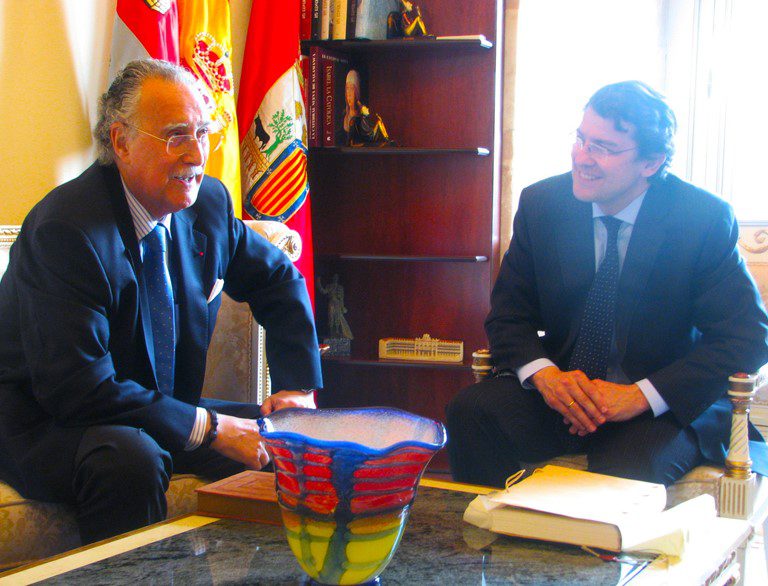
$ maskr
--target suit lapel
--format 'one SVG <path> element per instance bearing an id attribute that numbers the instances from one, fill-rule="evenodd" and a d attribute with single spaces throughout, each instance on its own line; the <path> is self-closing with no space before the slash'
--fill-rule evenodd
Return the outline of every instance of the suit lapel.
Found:
<path id="1" fill-rule="evenodd" d="M 570 329 L 571 340 L 577 334 L 583 311 L 583 305 L 595 274 L 594 233 L 591 204 L 582 202 L 569 193 L 563 204 L 565 213 L 560 216 L 562 220 L 559 225 L 554 226 L 562 279 L 565 292 L 576 299 L 578 304 L 577 311 L 573 312 L 573 318 Z"/>
<path id="2" fill-rule="evenodd" d="M 152 331 L 150 310 L 141 260 L 140 245 L 137 239 L 135 228 L 119 174 L 115 166 L 104 168 L 117 226 L 125 249 L 125 254 L 132 267 L 138 284 L 139 296 L 139 313 L 142 326 L 142 332 L 147 356 L 157 386 L 155 366 L 154 345 Z"/>
<path id="3" fill-rule="evenodd" d="M 642 298 L 655 263 L 664 241 L 667 230 L 667 220 L 669 208 L 666 196 L 658 184 L 654 184 L 647 193 L 637 217 L 629 244 L 620 278 L 617 301 L 617 321 L 616 340 L 620 358 L 624 355 L 631 319 L 636 307 L 638 299 Z"/>

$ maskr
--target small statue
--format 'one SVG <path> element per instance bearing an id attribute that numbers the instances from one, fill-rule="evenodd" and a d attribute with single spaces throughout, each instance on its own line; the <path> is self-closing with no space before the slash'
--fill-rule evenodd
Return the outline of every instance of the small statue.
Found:
<path id="1" fill-rule="evenodd" d="M 392 12 L 388 15 L 387 26 L 387 38 L 393 38 L 413 37 L 422 36 L 428 36 L 421 12 L 420 7 L 407 0 L 400 0 L 401 8 L 400 12 Z"/>
<path id="2" fill-rule="evenodd" d="M 361 114 L 352 118 L 350 129 L 348 134 L 349 140 L 349 146 L 355 147 L 368 146 L 395 146 L 395 142 L 389 138 L 388 134 L 381 118 L 378 114 L 370 113 L 368 106 L 362 106 Z"/>
<path id="3" fill-rule="evenodd" d="M 339 279 L 338 274 L 335 274 L 330 284 L 326 287 L 323 286 L 319 276 L 317 281 L 318 287 L 321 293 L 328 296 L 328 325 L 330 337 L 325 339 L 324 343 L 329 345 L 328 355 L 349 355 L 350 351 L 350 340 L 354 339 L 349 324 L 344 316 L 347 312 L 344 302 L 344 291 L 343 286 L 339 284 Z"/>
<path id="4" fill-rule="evenodd" d="M 368 107 L 361 102 L 360 76 L 357 70 L 352 69 L 348 72 L 345 82 L 345 113 L 343 123 L 344 129 L 347 133 L 349 146 L 357 147 L 364 146 L 382 146 L 395 144 L 389 137 L 383 122 L 378 114 L 371 113 Z"/>

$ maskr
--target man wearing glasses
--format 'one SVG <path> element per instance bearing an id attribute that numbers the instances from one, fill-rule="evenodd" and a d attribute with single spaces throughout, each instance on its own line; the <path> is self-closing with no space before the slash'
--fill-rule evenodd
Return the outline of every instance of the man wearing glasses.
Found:
<path id="1" fill-rule="evenodd" d="M 737 249 L 738 228 L 730 205 L 666 172 L 674 149 L 675 116 L 659 94 L 641 82 L 629 81 L 603 87 L 588 102 L 573 145 L 571 172 L 542 181 L 523 190 L 515 218 L 513 236 L 492 294 L 492 308 L 485 324 L 497 376 L 459 392 L 448 408 L 449 451 L 455 480 L 499 486 L 526 462 L 538 462 L 568 453 L 587 453 L 590 471 L 670 485 L 704 459 L 723 463 L 730 431 L 730 406 L 725 394 L 729 374 L 756 370 L 768 360 L 768 320 L 754 284 Z M 752 451 L 755 471 L 768 472 L 765 444 Z"/>
<path id="2" fill-rule="evenodd" d="M 0 475 L 26 497 L 75 505 L 83 544 L 162 520 L 166 512 L 165 492 L 172 472 L 192 472 L 219 479 L 247 468 L 261 469 L 269 460 L 254 419 L 283 407 L 315 407 L 310 390 L 322 386 L 316 334 L 305 281 L 285 255 L 234 217 L 230 197 L 222 183 L 203 174 L 207 157 L 219 141 L 193 76 L 182 68 L 159 60 L 132 61 L 119 73 L 101 100 L 96 135 L 100 160 L 75 179 L 53 190 L 27 215 L 0 288 Z M 275 392 L 262 406 L 201 399 L 207 349 L 221 302 L 221 289 L 239 301 L 248 301 L 257 320 L 269 331 L 267 349 Z"/>

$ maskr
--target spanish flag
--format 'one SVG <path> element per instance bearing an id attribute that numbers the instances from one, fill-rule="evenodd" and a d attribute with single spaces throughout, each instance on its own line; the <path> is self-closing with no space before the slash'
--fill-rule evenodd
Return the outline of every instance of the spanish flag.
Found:
<path id="1" fill-rule="evenodd" d="M 252 5 L 244 53 L 236 114 L 240 122 L 241 164 L 243 187 L 243 214 L 255 219 L 275 220 L 283 222 L 302 236 L 302 254 L 295 264 L 305 278 L 310 297 L 314 304 L 314 276 L 310 202 L 307 174 L 306 119 L 301 87 L 302 80 L 299 63 L 300 0 L 256 1 Z"/>
<path id="2" fill-rule="evenodd" d="M 218 150 L 210 153 L 206 168 L 206 173 L 221 180 L 227 187 L 232 197 L 236 216 L 241 217 L 240 151 L 234 93 L 234 80 L 232 66 L 232 44 L 229 0 L 178 0 L 180 63 L 192 72 L 206 86 L 213 98 L 211 105 L 212 117 L 222 128 L 222 143 Z"/>

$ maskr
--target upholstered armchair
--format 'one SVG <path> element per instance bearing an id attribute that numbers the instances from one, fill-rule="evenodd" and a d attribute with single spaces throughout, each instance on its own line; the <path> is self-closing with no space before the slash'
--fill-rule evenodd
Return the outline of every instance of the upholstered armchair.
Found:
<path id="1" fill-rule="evenodd" d="M 224 294 L 208 356 L 203 395 L 211 397 L 236 401 L 261 403 L 270 391 L 269 373 L 266 361 L 264 329 L 255 322 L 247 304 L 235 302 Z M 0 571 L 77 547 L 80 543 L 72 509 L 68 506 L 25 499 L 10 486 L 0 481 Z M 196 489 L 210 481 L 197 476 L 176 474 L 172 478 L 167 494 L 169 518 L 196 511 Z M 301 251 L 301 240 L 299 234 L 279 222 L 247 221 L 247 225 L 261 234 L 282 250 L 293 260 L 297 259 Z M 19 226 L 0 226 L 0 277 L 7 268 L 9 249 L 19 232 Z"/>

